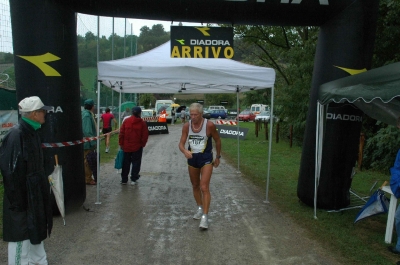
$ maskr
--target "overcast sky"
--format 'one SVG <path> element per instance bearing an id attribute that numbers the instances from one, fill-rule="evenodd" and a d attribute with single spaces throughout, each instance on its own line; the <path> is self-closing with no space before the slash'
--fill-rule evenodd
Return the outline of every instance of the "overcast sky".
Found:
<path id="1" fill-rule="evenodd" d="M 146 20 L 142 19 L 126 19 L 126 34 L 129 35 L 131 34 L 139 36 L 140 34 L 140 30 L 143 26 L 147 26 L 151 29 L 154 24 L 162 24 L 165 30 L 166 31 L 170 31 L 171 22 L 169 21 Z M 90 31 L 97 35 L 97 16 L 88 15 L 84 14 L 78 14 L 77 29 L 77 34 L 84 35 L 88 31 Z M 100 17 L 100 36 L 104 35 L 108 37 L 112 34 L 112 25 L 113 25 L 111 17 Z M 120 36 L 124 36 L 125 30 L 125 18 L 114 18 L 114 32 Z M 181 22 L 185 26 L 201 26 L 201 23 L 195 23 Z M 178 26 L 179 22 L 173 22 L 172 26 L 173 25 Z"/>
<path id="2" fill-rule="evenodd" d="M 125 18 L 114 18 L 114 33 L 120 36 L 124 36 L 125 32 L 128 35 L 133 34 L 138 36 L 140 34 L 140 30 L 143 26 L 147 26 L 151 29 L 154 24 L 163 24 L 165 31 L 170 31 L 171 21 L 165 21 L 147 20 L 139 19 L 127 19 L 126 26 L 126 32 L 125 29 Z M 9 0 L 0 0 L 0 52 L 12 52 L 12 36 L 9 6 Z M 84 36 L 86 32 L 90 31 L 97 35 L 97 16 L 93 16 L 84 14 L 78 14 L 77 25 L 77 34 Z M 100 17 L 100 36 L 104 36 L 109 37 L 112 33 L 112 17 Z M 185 26 L 201 26 L 201 23 L 195 23 L 181 22 Z M 180 21 L 174 22 L 173 25 L 178 25 Z"/>

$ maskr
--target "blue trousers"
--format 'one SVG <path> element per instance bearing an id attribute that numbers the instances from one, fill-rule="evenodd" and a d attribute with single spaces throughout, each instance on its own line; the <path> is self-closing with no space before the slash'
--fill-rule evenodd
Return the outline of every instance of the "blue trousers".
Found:
<path id="1" fill-rule="evenodd" d="M 122 166 L 121 179 L 124 184 L 128 181 L 128 175 L 131 167 L 131 181 L 136 181 L 140 178 L 139 171 L 140 173 L 141 162 L 142 158 L 143 148 L 140 148 L 140 149 L 134 152 L 124 152 L 123 164 Z"/>
<path id="2" fill-rule="evenodd" d="M 395 226 L 397 235 L 397 239 L 396 250 L 399 251 L 400 251 L 400 204 L 397 208 L 396 212 L 395 213 Z"/>

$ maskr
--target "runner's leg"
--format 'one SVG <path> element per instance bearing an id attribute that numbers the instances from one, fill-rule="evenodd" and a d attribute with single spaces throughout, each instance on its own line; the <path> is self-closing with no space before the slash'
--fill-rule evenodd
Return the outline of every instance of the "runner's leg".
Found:
<path id="1" fill-rule="evenodd" d="M 188 165 L 188 169 L 190 178 L 192 184 L 193 194 L 195 200 L 198 206 L 203 206 L 202 193 L 201 195 L 200 184 L 200 169 L 189 166 Z"/>
<path id="2" fill-rule="evenodd" d="M 209 164 L 202 167 L 201 170 L 200 188 L 201 190 L 203 202 L 203 208 L 204 214 L 208 214 L 211 198 L 210 192 L 209 190 L 209 186 L 213 168 L 212 164 Z"/>

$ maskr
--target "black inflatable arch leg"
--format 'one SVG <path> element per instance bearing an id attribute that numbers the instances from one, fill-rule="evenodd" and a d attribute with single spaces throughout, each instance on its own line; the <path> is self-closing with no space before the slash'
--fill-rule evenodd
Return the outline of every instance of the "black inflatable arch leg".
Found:
<path id="1" fill-rule="evenodd" d="M 54 110 L 47 113 L 46 122 L 41 130 L 42 143 L 58 143 L 82 139 L 79 74 L 77 56 L 77 46 L 75 12 L 70 9 L 52 1 L 40 0 L 11 0 L 10 4 L 13 38 L 17 95 L 17 102 L 26 97 L 35 95 L 40 97 L 45 105 L 53 106 Z M 63 170 L 65 200 L 66 212 L 82 206 L 86 196 L 86 190 L 84 177 L 83 150 L 82 144 L 69 146 L 44 149 L 46 174 L 49 175 L 54 170 L 54 155 L 57 154 Z"/>
<path id="2" fill-rule="evenodd" d="M 297 193 L 299 198 L 305 203 L 314 206 L 314 181 L 316 122 L 317 99 L 319 86 L 323 83 L 350 75 L 336 66 L 355 69 L 370 68 L 372 59 L 373 41 L 375 37 L 376 24 L 379 1 L 356 1 L 339 15 L 321 27 L 315 59 L 310 101 L 305 134 L 303 145 Z M 323 149 L 320 184 L 318 190 L 318 207 L 329 209 L 338 209 L 346 206 L 350 203 L 349 196 L 352 169 L 357 159 L 358 148 L 361 125 L 362 112 L 353 106 L 338 104 L 330 104 L 328 114 L 331 119 L 327 119 Z M 357 118 L 345 120 L 342 115 L 352 116 Z"/>

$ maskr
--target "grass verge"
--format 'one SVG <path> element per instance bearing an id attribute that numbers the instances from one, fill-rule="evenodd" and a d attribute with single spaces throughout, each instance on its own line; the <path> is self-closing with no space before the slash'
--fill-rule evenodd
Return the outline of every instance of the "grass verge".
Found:
<path id="1" fill-rule="evenodd" d="M 324 210 L 317 210 L 318 219 L 314 219 L 313 208 L 306 205 L 297 198 L 297 185 L 301 154 L 301 148 L 296 146 L 291 148 L 286 141 L 274 142 L 272 144 L 271 166 L 269 188 L 269 201 L 280 209 L 289 218 L 307 230 L 310 237 L 316 240 L 330 252 L 335 254 L 343 264 L 394 264 L 400 258 L 388 252 L 384 240 L 387 218 L 387 214 L 370 217 L 354 224 L 354 219 L 360 209 L 355 209 L 338 212 L 328 212 Z M 266 190 L 268 148 L 268 143 L 265 139 L 265 133 L 264 128 L 259 134 L 258 139 L 255 135 L 255 123 L 240 123 L 241 127 L 249 128 L 246 139 L 240 142 L 240 170 L 245 178 L 249 179 L 262 190 Z M 385 180 L 389 180 L 391 176 L 371 171 L 360 171 L 353 177 L 352 189 L 361 194 L 369 196 L 372 185 L 377 181 L 377 186 L 373 191 L 379 187 Z M 233 166 L 237 167 L 237 139 L 222 138 L 222 152 L 224 156 Z M 395 234 L 392 241 L 396 242 Z"/>

